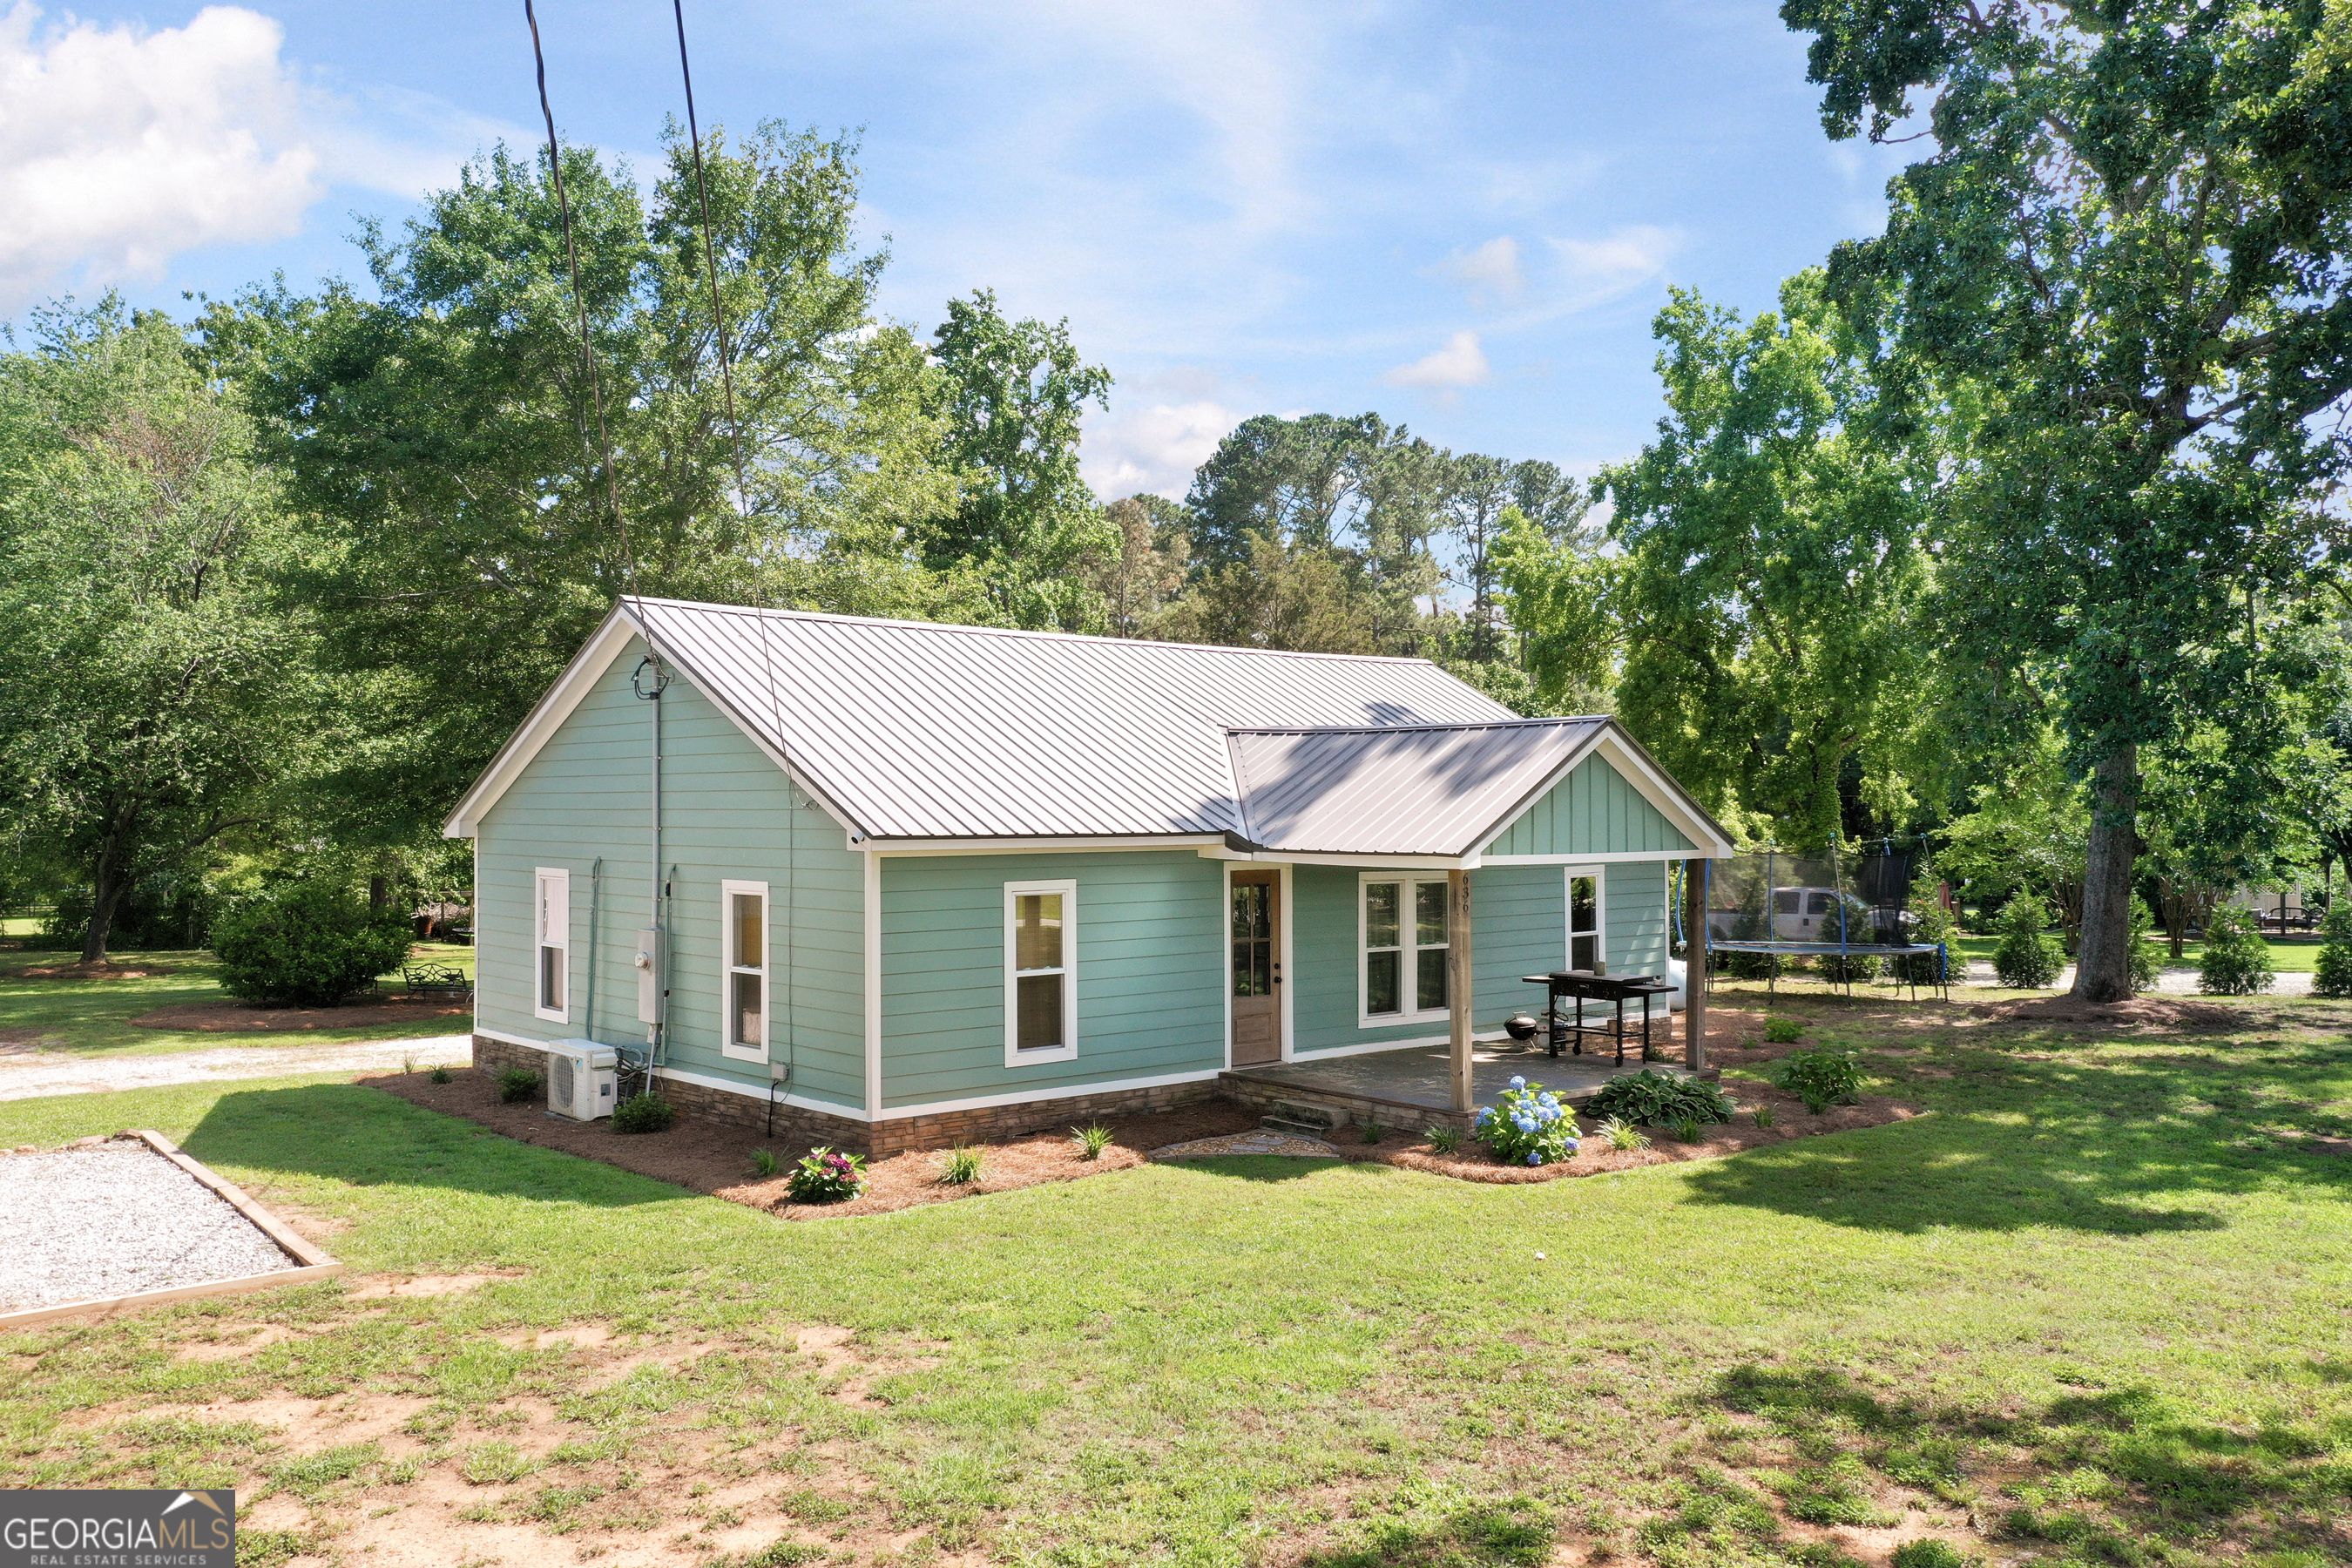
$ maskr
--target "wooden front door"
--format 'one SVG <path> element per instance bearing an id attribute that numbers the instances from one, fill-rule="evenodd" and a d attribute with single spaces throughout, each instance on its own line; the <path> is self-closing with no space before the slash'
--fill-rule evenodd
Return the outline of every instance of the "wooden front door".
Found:
<path id="1" fill-rule="evenodd" d="M 1232 1062 L 1235 1067 L 1276 1062 L 1281 1057 L 1279 872 L 1270 870 L 1236 871 L 1232 878 L 1231 902 Z"/>

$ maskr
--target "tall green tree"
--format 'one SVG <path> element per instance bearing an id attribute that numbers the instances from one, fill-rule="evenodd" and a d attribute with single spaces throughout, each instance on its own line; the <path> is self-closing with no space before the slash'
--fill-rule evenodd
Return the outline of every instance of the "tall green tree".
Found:
<path id="1" fill-rule="evenodd" d="M 202 379 L 177 328 L 159 314 L 130 318 L 111 300 L 92 310 L 41 313 L 31 352 L 0 356 L 0 611 L 23 675 L 0 710 L 0 791 L 8 799 L 18 849 L 68 870 L 91 889 L 83 960 L 102 962 L 127 890 L 143 877 L 185 871 L 241 837 L 252 837 L 285 808 L 278 788 L 306 758 L 319 717 L 307 626 L 278 609 L 271 584 L 295 547 L 272 476 L 255 461 L 251 426 L 236 405 Z"/>
<path id="2" fill-rule="evenodd" d="M 1780 310 L 1748 320 L 1678 289 L 1655 321 L 1667 412 L 1654 443 L 1629 462 L 1604 469 L 1595 487 L 1615 505 L 1609 533 L 1622 552 L 1608 607 L 1621 647 L 1616 700 L 1621 716 L 1673 772 L 1705 798 L 1769 814 L 1785 844 L 1811 850 L 1835 842 L 1847 825 L 1843 785 L 1858 768 L 1862 799 L 1889 829 L 1904 826 L 1933 757 L 1925 714 L 1934 672 L 1917 613 L 1931 577 L 1920 537 L 1937 470 L 1933 450 L 1886 417 L 1872 347 L 1824 298 L 1822 274 L 1811 270 L 1783 284 Z"/>
<path id="3" fill-rule="evenodd" d="M 714 132 L 703 147 L 745 474 L 740 500 L 688 145 L 673 129 L 650 200 L 589 150 L 566 147 L 562 160 L 595 363 L 582 353 L 558 204 L 544 161 L 497 152 L 470 166 L 396 237 L 363 231 L 375 298 L 339 286 L 310 298 L 268 289 L 213 308 L 201 322 L 208 353 L 246 392 L 311 530 L 288 588 L 320 612 L 331 668 L 368 683 L 367 728 L 338 774 L 339 834 L 396 844 L 425 837 L 623 591 L 960 619 L 992 614 L 970 585 L 924 571 L 917 555 L 925 530 L 955 504 L 956 479 L 938 458 L 947 427 L 923 345 L 876 316 L 872 295 L 886 257 L 856 248 L 854 146 L 769 123 L 737 148 Z"/>
<path id="4" fill-rule="evenodd" d="M 2042 668 L 2093 795 L 2077 996 L 2102 1002 L 2130 994 L 2129 912 L 2145 752 L 2183 744 L 2193 727 L 2225 715 L 2241 791 L 2261 790 L 2255 762 L 2276 753 L 2266 705 L 2245 696 L 2273 678 L 2250 626 L 2330 552 L 2321 503 L 2352 459 L 2336 414 L 2352 387 L 2352 306 L 2344 293 L 2352 225 L 2352 7 L 2338 0 L 1786 0 L 1783 19 L 1813 37 L 1809 61 L 1831 135 L 1889 140 L 1926 93 L 1927 154 L 1892 181 L 1885 233 L 1838 247 L 1832 287 L 1851 300 L 1893 294 L 1895 358 L 1926 376 L 1978 389 L 1946 498 L 1946 597 L 1974 662 Z"/>
<path id="5" fill-rule="evenodd" d="M 990 290 L 949 302 L 947 319 L 934 333 L 933 353 L 942 373 L 936 384 L 945 413 L 944 453 L 964 486 L 957 508 L 932 532 L 934 564 L 978 568 L 1000 608 L 1019 624 L 1083 629 L 1098 616 L 1075 567 L 1114 548 L 1105 520 L 1078 468 L 1084 405 L 1105 406 L 1113 378 L 1104 367 L 1083 363 L 1065 321 L 1007 321 Z"/>

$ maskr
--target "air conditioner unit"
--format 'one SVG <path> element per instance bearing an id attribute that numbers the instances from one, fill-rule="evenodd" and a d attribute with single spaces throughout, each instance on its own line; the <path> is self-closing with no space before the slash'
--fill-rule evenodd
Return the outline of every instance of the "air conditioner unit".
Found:
<path id="1" fill-rule="evenodd" d="M 556 1041 L 547 1047 L 548 1110 L 553 1114 L 579 1121 L 592 1121 L 611 1115 L 615 1106 L 618 1053 L 613 1047 L 577 1038 Z"/>

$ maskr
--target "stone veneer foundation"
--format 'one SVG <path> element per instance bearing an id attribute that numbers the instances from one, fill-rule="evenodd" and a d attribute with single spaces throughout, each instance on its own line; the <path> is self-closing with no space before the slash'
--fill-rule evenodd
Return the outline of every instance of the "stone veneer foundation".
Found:
<path id="1" fill-rule="evenodd" d="M 876 1124 L 778 1102 L 773 1106 L 773 1137 L 781 1142 L 821 1144 L 877 1158 L 908 1151 L 949 1148 L 960 1143 L 1062 1131 L 1092 1120 L 1168 1110 L 1217 1097 L 1219 1086 L 1213 1080 L 889 1119 Z M 697 1120 L 762 1131 L 769 1126 L 770 1108 L 763 1099 L 665 1078 L 658 1092 L 682 1113 Z M 493 1073 L 513 1066 L 543 1073 L 542 1050 L 475 1034 L 472 1037 L 473 1066 Z"/>

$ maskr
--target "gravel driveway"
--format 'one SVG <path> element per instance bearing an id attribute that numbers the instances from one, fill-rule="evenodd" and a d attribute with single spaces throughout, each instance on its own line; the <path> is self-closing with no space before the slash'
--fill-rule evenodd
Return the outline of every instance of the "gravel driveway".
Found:
<path id="1" fill-rule="evenodd" d="M 411 1057 L 420 1065 L 466 1065 L 470 1059 L 470 1035 L 454 1035 L 375 1043 L 340 1043 L 311 1047 L 229 1047 L 146 1057 L 79 1058 L 65 1053 L 37 1050 L 0 1057 L 0 1101 L 45 1096 L 324 1072 L 380 1070 L 399 1068 Z"/>
<path id="2" fill-rule="evenodd" d="M 175 1164 L 140 1142 L 120 1142 L 46 1152 L 0 1155 L 0 1310 L 15 1310 L 249 1276 L 299 1267 L 238 1211 Z"/>

